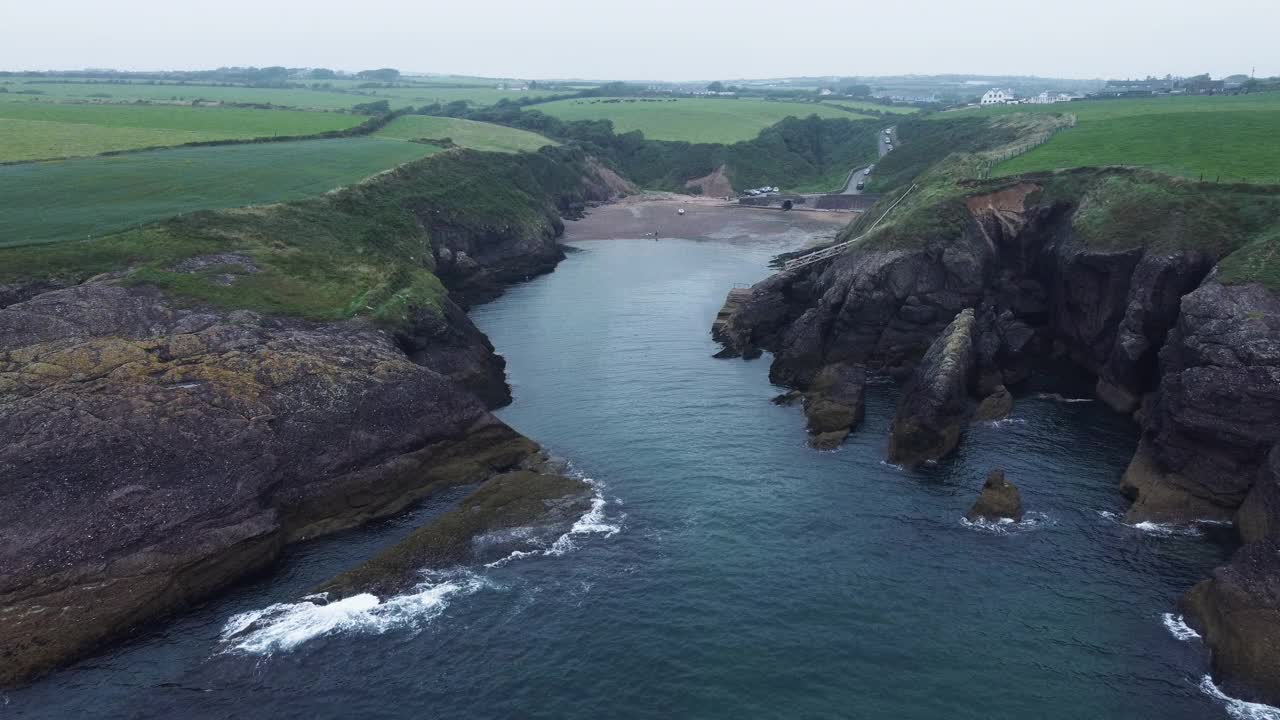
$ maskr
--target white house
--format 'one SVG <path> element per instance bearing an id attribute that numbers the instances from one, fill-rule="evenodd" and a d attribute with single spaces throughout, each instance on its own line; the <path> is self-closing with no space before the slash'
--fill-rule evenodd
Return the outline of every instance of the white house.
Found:
<path id="1" fill-rule="evenodd" d="M 988 105 L 1004 104 L 1016 101 L 1016 99 L 1012 91 L 1008 91 L 994 88 L 987 91 L 982 97 L 979 104 L 984 106 Z"/>

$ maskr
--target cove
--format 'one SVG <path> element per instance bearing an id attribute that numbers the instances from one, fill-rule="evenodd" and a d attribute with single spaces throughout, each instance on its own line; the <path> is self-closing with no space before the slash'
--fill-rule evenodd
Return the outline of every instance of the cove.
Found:
<path id="1" fill-rule="evenodd" d="M 136 641 L 5 696 L 3 711 L 16 717 L 219 717 L 874 718 L 1226 718 L 1224 706 L 1199 688 L 1207 667 L 1201 646 L 1173 638 L 1161 620 L 1187 588 L 1224 560 L 1229 549 L 1210 538 L 1130 528 L 1115 521 L 1126 505 L 1114 486 L 1136 443 L 1131 422 L 1096 403 L 1041 397 L 1035 378 L 1018 391 L 1012 417 L 996 425 L 974 425 L 955 456 L 910 473 L 882 463 L 898 388 L 887 381 L 869 385 L 865 423 L 838 451 L 821 453 L 808 448 L 799 408 L 772 406 L 767 361 L 714 360 L 709 326 L 729 288 L 765 277 L 770 257 L 795 247 L 797 238 L 782 235 L 752 240 L 583 240 L 554 273 L 512 288 L 471 315 L 506 358 L 515 401 L 498 415 L 597 483 L 606 502 L 600 523 L 614 530 L 577 536 L 570 551 L 466 570 L 466 588 L 392 627 L 375 630 L 345 624 L 272 655 L 232 652 L 218 642 L 228 617 L 296 597 L 299 592 L 394 540 L 449 504 L 444 497 L 410 516 L 301 546 L 277 572 Z M 1002 467 L 1021 490 L 1031 521 L 997 529 L 965 526 L 961 520 L 990 467 Z"/>

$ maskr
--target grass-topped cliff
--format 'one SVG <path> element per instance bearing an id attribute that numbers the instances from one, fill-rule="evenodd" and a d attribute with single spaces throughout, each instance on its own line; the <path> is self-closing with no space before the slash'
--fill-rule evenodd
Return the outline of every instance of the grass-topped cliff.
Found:
<path id="1" fill-rule="evenodd" d="M 560 211 L 585 199 L 584 176 L 590 172 L 586 155 L 575 149 L 549 148 L 537 153 L 509 154 L 453 151 L 410 163 L 358 184 L 322 196 L 280 204 L 191 213 L 107 237 L 45 245 L 0 248 L 0 284 L 47 279 L 75 283 L 102 272 L 119 271 L 128 284 L 151 283 L 183 298 L 217 305 L 320 319 L 338 319 L 360 315 L 395 324 L 404 320 L 412 308 L 438 309 L 445 290 L 436 276 L 432 228 L 447 228 L 450 233 L 482 237 L 541 237 L 558 231 Z"/>
<path id="2" fill-rule="evenodd" d="M 1223 260 L 1221 281 L 1233 283 L 1261 282 L 1280 290 L 1280 264 L 1275 247 L 1280 236 L 1280 186 L 1199 182 L 1135 168 L 1083 168 L 988 179 L 980 178 L 989 161 L 1046 129 L 1045 121 L 1054 116 L 1009 114 L 988 118 L 966 116 L 944 119 L 908 119 L 898 124 L 899 146 L 879 163 L 873 189 L 885 193 L 885 199 L 843 231 L 844 240 L 864 233 L 895 199 L 908 195 L 858 247 L 865 249 L 910 248 L 960 237 L 972 221 L 965 199 L 996 192 L 1027 181 L 1040 188 L 1028 199 L 1072 206 L 1072 235 L 1081 246 L 1102 250 L 1141 248 L 1163 252 L 1198 250 Z"/>

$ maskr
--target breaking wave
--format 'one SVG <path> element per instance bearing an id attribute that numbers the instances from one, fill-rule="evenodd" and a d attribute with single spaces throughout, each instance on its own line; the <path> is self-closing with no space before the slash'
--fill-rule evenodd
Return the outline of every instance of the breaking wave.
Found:
<path id="1" fill-rule="evenodd" d="M 419 629 L 442 614 L 451 601 L 497 585 L 488 578 L 465 568 L 441 571 L 422 571 L 423 580 L 408 593 L 381 599 L 370 593 L 363 593 L 327 603 L 325 594 L 309 596 L 296 603 L 277 603 L 262 609 L 240 613 L 229 618 L 224 625 L 220 637 L 224 651 L 260 655 L 288 652 L 309 641 L 329 635 L 348 633 L 380 634 L 393 629 Z M 562 535 L 545 547 L 537 547 L 537 538 L 529 538 L 535 549 L 514 551 L 500 560 L 486 564 L 485 568 L 501 567 L 514 560 L 530 556 L 559 556 L 576 548 L 575 537 L 598 533 L 608 538 L 620 531 L 625 514 L 615 519 L 606 516 L 607 502 L 598 483 L 588 478 L 583 478 L 594 490 L 590 508 Z"/>
<path id="2" fill-rule="evenodd" d="M 559 556 L 576 548 L 575 538 L 586 535 L 599 534 L 606 538 L 610 537 L 620 531 L 625 513 L 614 519 L 608 518 L 605 513 L 607 502 L 603 495 L 601 487 L 591 478 L 583 478 L 594 490 L 590 509 L 579 518 L 569 530 L 560 536 L 548 546 L 529 550 L 517 550 L 505 557 L 486 564 L 487 568 L 501 567 L 513 560 L 536 555 L 549 556 Z"/>
<path id="3" fill-rule="evenodd" d="M 1202 526 L 1223 525 L 1229 525 L 1229 522 L 1213 520 L 1195 520 L 1190 524 L 1161 523 L 1150 521 L 1145 521 L 1132 524 L 1124 523 L 1121 514 L 1109 511 L 1098 511 L 1099 516 L 1121 525 L 1138 530 L 1144 533 L 1160 537 L 1181 536 L 1198 536 L 1203 535 Z"/>
<path id="4" fill-rule="evenodd" d="M 1185 642 L 1200 639 L 1199 633 L 1185 623 L 1184 616 L 1171 613 L 1164 613 L 1162 617 L 1163 623 L 1167 630 L 1177 639 Z"/>
<path id="5" fill-rule="evenodd" d="M 1006 518 L 992 521 L 984 519 L 973 521 L 963 517 L 959 520 L 962 526 L 974 530 L 996 534 L 1008 534 L 1024 532 L 1055 524 L 1051 517 L 1044 513 L 1036 512 L 1025 513 L 1022 520 L 1016 521 Z"/>
<path id="6" fill-rule="evenodd" d="M 395 628 L 415 628 L 439 616 L 447 607 L 451 598 L 472 594 L 489 584 L 486 579 L 466 571 L 456 571 L 449 573 L 424 573 L 424 580 L 409 593 L 381 600 L 373 594 L 364 593 L 326 603 L 318 595 L 296 603 L 280 603 L 233 616 L 225 623 L 221 636 L 228 650 L 261 655 L 290 651 L 313 639 L 337 633 L 360 633 L 379 634 Z"/>
<path id="7" fill-rule="evenodd" d="M 1201 691 L 1211 697 L 1224 703 L 1229 716 L 1238 720 L 1280 720 L 1280 708 L 1260 703 L 1250 702 L 1228 696 L 1218 688 L 1209 675 L 1205 675 L 1200 684 Z"/>
<path id="8" fill-rule="evenodd" d="M 986 421 L 983 424 L 989 427 L 998 428 L 1010 425 L 1026 424 L 1026 420 L 1022 418 L 1017 418 L 1007 417 L 1001 419 Z"/>

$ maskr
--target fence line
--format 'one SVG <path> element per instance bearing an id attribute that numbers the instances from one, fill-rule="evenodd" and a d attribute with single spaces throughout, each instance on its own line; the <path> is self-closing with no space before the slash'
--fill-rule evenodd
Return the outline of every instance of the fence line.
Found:
<path id="1" fill-rule="evenodd" d="M 1006 148 L 998 152 L 988 152 L 981 155 L 987 159 L 985 165 L 977 171 L 977 176 L 982 179 L 989 178 L 993 169 L 997 165 L 1034 149 L 1046 143 L 1062 130 L 1076 126 L 1077 118 L 1075 114 L 1067 114 L 1066 118 L 1067 122 L 1031 136 L 1028 140 Z"/>
<path id="2" fill-rule="evenodd" d="M 783 270 L 788 271 L 809 265 L 838 255 L 853 244 L 864 238 L 873 231 L 884 218 L 911 192 L 917 187 L 914 183 L 910 188 L 889 207 L 862 235 L 840 243 L 816 250 L 810 253 L 793 258 L 784 263 Z"/>

